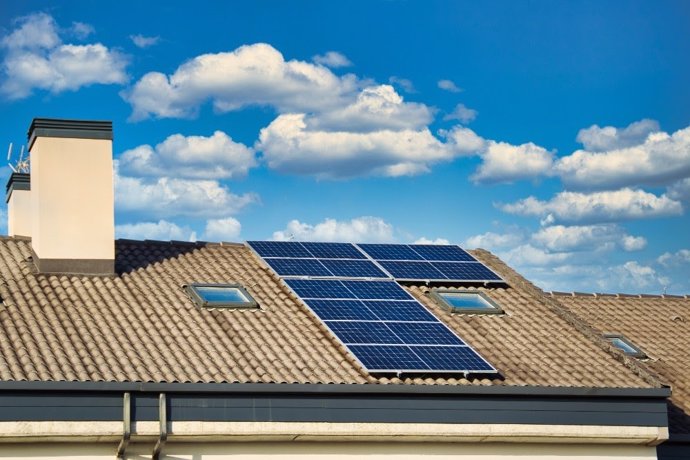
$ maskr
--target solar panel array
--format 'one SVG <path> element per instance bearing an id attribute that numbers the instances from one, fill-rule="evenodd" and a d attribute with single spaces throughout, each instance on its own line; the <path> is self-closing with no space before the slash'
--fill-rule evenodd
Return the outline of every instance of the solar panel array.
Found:
<path id="1" fill-rule="evenodd" d="M 388 244 L 359 244 L 359 248 L 365 252 L 394 278 L 401 281 L 454 281 L 477 282 L 502 282 L 500 277 L 461 248 L 453 245 L 410 245 Z"/>
<path id="2" fill-rule="evenodd" d="M 287 284 L 369 372 L 431 372 L 495 373 L 495 369 L 399 285 L 392 280 L 327 280 L 285 279 Z"/>
<path id="3" fill-rule="evenodd" d="M 267 263 L 278 275 L 285 277 L 329 278 L 392 278 L 403 281 L 503 282 L 499 276 L 458 246 L 450 245 L 353 244 L 340 243 L 251 241 L 247 242 Z"/>
<path id="4" fill-rule="evenodd" d="M 355 245 L 343 243 L 249 241 L 249 246 L 269 265 L 369 372 L 433 372 L 496 373 L 494 368 L 390 277 L 408 280 L 450 279 L 446 274 L 456 273 L 467 276 L 474 282 L 481 274 L 487 281 L 501 279 L 457 246 L 409 245 Z M 415 264 L 426 264 L 438 271 L 432 278 Z M 477 265 L 484 268 L 488 273 L 479 271 Z"/>

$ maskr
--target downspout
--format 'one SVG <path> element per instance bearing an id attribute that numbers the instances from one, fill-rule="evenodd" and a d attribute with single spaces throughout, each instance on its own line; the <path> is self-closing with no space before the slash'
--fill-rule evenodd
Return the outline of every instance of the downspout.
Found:
<path id="1" fill-rule="evenodd" d="M 123 435 L 117 449 L 116 456 L 117 459 L 124 459 L 126 449 L 130 441 L 131 435 L 131 396 L 129 392 L 125 392 L 123 396 Z"/>
<path id="2" fill-rule="evenodd" d="M 152 455 L 152 460 L 159 460 L 162 449 L 166 442 L 168 433 L 167 430 L 167 421 L 166 398 L 166 393 L 159 393 L 159 437 L 154 447 Z"/>

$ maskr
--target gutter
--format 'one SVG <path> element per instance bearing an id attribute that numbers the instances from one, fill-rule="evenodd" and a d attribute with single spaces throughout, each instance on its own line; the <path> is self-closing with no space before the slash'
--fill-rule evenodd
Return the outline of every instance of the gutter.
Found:
<path id="1" fill-rule="evenodd" d="M 234 394 L 238 393 L 321 394 L 364 395 L 368 394 L 429 395 L 475 395 L 520 396 L 630 398 L 654 398 L 669 397 L 672 393 L 670 387 L 646 388 L 609 388 L 518 386 L 424 385 L 415 385 L 337 384 L 211 383 L 166 383 L 144 382 L 77 382 L 55 381 L 0 381 L 0 391 L 30 391 L 123 392 L 174 393 L 217 393 Z"/>

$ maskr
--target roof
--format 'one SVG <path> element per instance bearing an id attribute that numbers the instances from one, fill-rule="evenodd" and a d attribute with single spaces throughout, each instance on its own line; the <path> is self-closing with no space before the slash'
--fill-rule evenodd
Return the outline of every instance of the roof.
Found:
<path id="1" fill-rule="evenodd" d="M 474 256 L 502 276 L 510 286 L 478 288 L 499 303 L 506 313 L 502 315 L 452 315 L 434 303 L 423 285 L 406 288 L 500 371 L 499 376 L 371 376 L 358 365 L 345 349 L 248 248 L 241 244 L 190 243 L 117 240 L 116 245 L 116 276 L 37 274 L 31 260 L 30 240 L 18 238 L 1 238 L 0 247 L 0 381 L 13 381 L 269 383 L 479 385 L 609 388 L 656 388 L 661 385 L 642 368 L 611 351 L 611 347 L 576 317 L 485 250 L 471 251 Z M 241 282 L 261 306 L 260 310 L 205 309 L 197 306 L 187 295 L 183 286 L 195 282 Z"/>
<path id="2" fill-rule="evenodd" d="M 672 389 L 671 404 L 669 408 L 669 431 L 674 434 L 690 434 L 690 298 L 686 296 L 668 296 L 584 294 L 575 294 L 554 293 L 553 298 L 602 333 L 618 333 L 622 334 L 643 350 L 649 359 L 640 361 Z"/>

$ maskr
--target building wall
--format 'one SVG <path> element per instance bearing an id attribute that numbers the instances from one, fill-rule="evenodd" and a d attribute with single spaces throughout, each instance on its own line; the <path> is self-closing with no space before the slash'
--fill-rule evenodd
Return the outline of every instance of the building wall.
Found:
<path id="1" fill-rule="evenodd" d="M 264 442 L 259 443 L 168 443 L 164 448 L 160 459 L 191 460 L 241 460 L 282 459 L 288 460 L 325 459 L 331 460 L 358 459 L 374 460 L 383 459 L 408 460 L 431 457 L 435 460 L 458 459 L 505 460 L 509 459 L 566 460 L 642 460 L 657 459 L 655 447 L 600 445 L 516 444 L 502 443 L 487 444 L 465 443 L 374 443 Z M 117 443 L 93 444 L 54 443 L 50 444 L 0 444 L 0 458 L 23 460 L 64 460 L 68 458 L 83 460 L 113 460 Z M 139 460 L 150 458 L 153 443 L 142 443 L 128 447 L 126 459 Z"/>

